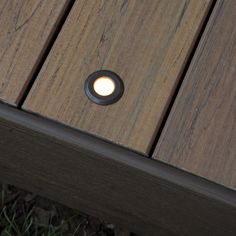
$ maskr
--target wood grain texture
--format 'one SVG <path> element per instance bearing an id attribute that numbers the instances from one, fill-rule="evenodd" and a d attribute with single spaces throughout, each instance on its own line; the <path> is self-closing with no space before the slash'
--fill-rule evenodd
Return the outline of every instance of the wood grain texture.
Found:
<path id="1" fill-rule="evenodd" d="M 191 1 L 180 0 L 176 1 L 168 0 L 149 0 L 145 1 L 137 0 L 132 1 L 120 0 L 116 1 L 112 0 L 106 1 L 81 0 L 76 2 L 52 50 L 23 107 L 24 109 L 93 134 L 147 155 L 164 113 L 195 40 L 205 16 L 211 3 L 209 0 Z M 124 80 L 125 92 L 121 100 L 115 104 L 108 106 L 99 106 L 89 101 L 84 92 L 84 82 L 91 72 L 103 69 L 114 71 Z"/>
<path id="2" fill-rule="evenodd" d="M 9 103 L 13 105 L 17 105 L 40 60 L 50 38 L 61 16 L 62 16 L 68 2 L 67 0 L 0 0 L 0 79 L 0 100 Z"/>
<path id="3" fill-rule="evenodd" d="M 53 121 L 23 112 L 0 103 L 0 181 L 13 184 L 50 198 L 87 213 L 117 224 L 141 235 L 162 236 L 207 236 L 211 235 L 218 236 L 235 236 L 236 228 L 236 191 L 231 190 L 155 160 L 151 159 L 95 137 Z"/>
<path id="4" fill-rule="evenodd" d="M 219 1 L 219 2 L 205 33 L 182 86 L 161 137 L 157 146 L 154 158 L 201 176 L 231 188 L 236 189 L 236 30 L 235 26 L 236 12 L 236 4 L 235 0 Z"/>

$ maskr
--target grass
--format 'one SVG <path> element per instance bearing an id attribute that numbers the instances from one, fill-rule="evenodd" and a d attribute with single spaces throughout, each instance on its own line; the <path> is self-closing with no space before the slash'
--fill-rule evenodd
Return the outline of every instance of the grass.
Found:
<path id="1" fill-rule="evenodd" d="M 0 236 L 130 236 L 134 234 L 119 228 L 95 218 L 46 199 L 8 185 L 0 185 Z"/>

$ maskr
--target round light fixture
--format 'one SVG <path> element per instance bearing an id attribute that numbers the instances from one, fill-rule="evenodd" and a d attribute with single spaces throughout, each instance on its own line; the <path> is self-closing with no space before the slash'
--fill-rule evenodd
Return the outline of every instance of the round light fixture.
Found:
<path id="1" fill-rule="evenodd" d="M 100 70 L 102 71 L 97 71 L 93 73 L 86 79 L 85 84 L 85 92 L 88 98 L 95 103 L 101 105 L 107 105 L 112 104 L 116 102 L 120 99 L 123 94 L 124 90 L 124 86 L 123 82 L 119 76 L 113 72 L 105 70 Z"/>

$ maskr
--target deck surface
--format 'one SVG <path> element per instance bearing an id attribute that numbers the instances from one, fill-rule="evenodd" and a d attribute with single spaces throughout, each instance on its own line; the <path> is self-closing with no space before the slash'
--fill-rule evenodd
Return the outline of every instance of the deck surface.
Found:
<path id="1" fill-rule="evenodd" d="M 150 0 L 144 1 L 106 1 L 82 0 L 76 2 L 68 18 L 27 99 L 23 109 L 60 122 L 142 153 L 148 154 L 165 111 L 182 71 L 212 1 L 205 0 L 195 1 Z M 102 69 L 111 70 L 118 74 L 123 79 L 125 86 L 125 93 L 121 100 L 115 104 L 108 106 L 100 106 L 89 101 L 84 92 L 84 83 L 87 77 L 93 72 Z"/>
<path id="2" fill-rule="evenodd" d="M 0 37 L 0 100 L 15 106 L 18 104 L 24 93 L 27 86 L 30 81 L 54 30 L 60 18 L 63 14 L 68 2 L 67 0 L 29 0 L 31 1 L 23 0 L 0 0 L 0 30 L 1 28 Z"/>
<path id="3" fill-rule="evenodd" d="M 179 93 L 166 125 L 160 139 L 155 152 L 154 157 L 176 167 L 206 178 L 210 180 L 231 188 L 236 189 L 236 30 L 235 26 L 236 12 L 236 4 L 235 0 L 229 0 L 225 1 L 220 1 L 213 18 L 209 24 L 206 32 L 196 53 L 182 87 Z"/>
<path id="4" fill-rule="evenodd" d="M 18 186 L 116 224 L 142 235 L 155 236 L 210 236 L 235 236 L 236 228 L 236 104 L 236 30 L 235 26 L 236 12 L 236 0 L 230 0 L 87 0 L 0 0 L 0 181 Z M 84 93 L 84 82 L 91 73 L 101 69 L 112 70 L 123 79 L 125 87 L 124 95 L 117 103 L 107 106 L 101 106 L 91 102 Z"/>

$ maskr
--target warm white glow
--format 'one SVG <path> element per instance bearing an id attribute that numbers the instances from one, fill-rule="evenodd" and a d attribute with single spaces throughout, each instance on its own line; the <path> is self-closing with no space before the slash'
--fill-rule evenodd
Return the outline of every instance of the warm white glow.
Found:
<path id="1" fill-rule="evenodd" d="M 104 76 L 101 77 L 95 80 L 94 84 L 93 85 L 94 91 L 98 94 L 102 96 L 107 96 L 112 94 L 113 93 L 115 89 L 115 85 L 114 81 L 111 78 Z"/>

